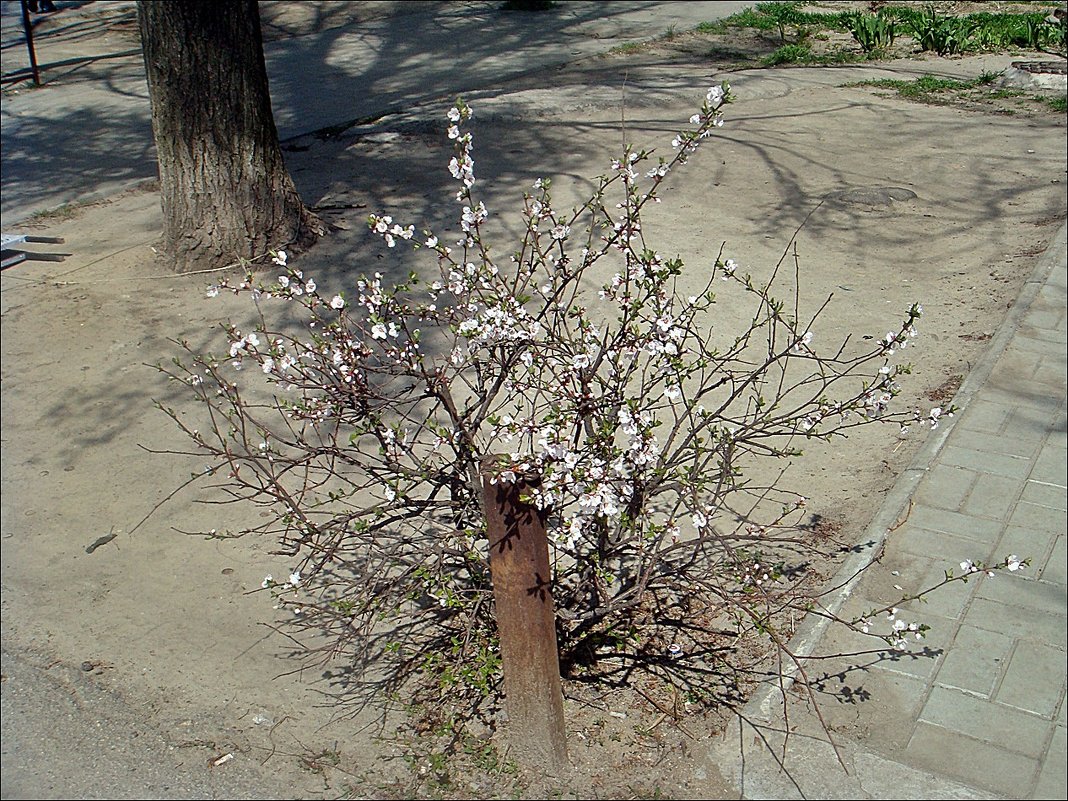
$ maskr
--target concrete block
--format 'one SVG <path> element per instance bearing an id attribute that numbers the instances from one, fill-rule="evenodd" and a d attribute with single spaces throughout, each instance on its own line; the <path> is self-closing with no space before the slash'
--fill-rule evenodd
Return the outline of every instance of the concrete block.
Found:
<path id="1" fill-rule="evenodd" d="M 973 489 L 961 511 L 967 514 L 980 516 L 1002 521 L 1006 520 L 1013 511 L 1014 506 L 1023 489 L 1019 479 L 987 474 L 982 474 L 978 478 Z"/>
<path id="2" fill-rule="evenodd" d="M 1032 437 L 1016 437 L 1014 429 L 1013 436 L 993 436 L 986 433 L 966 431 L 954 431 L 952 439 L 953 446 L 977 451 L 984 454 L 996 454 L 1027 458 L 1029 459 L 1034 455 L 1039 443 L 1040 434 L 1036 432 Z M 983 470 L 982 461 L 972 465 L 972 469 Z"/>
<path id="3" fill-rule="evenodd" d="M 1067 612 L 1065 596 L 1060 588 L 1038 581 L 1032 576 L 1000 572 L 992 578 L 984 578 L 976 591 L 977 598 L 986 599 L 1028 610 L 1037 611 L 1047 616 L 1064 618 Z M 1029 624 L 1029 620 L 1020 620 L 1025 626 Z M 1029 573 L 1034 572 L 1028 568 L 1024 568 Z M 1063 642 L 1064 638 L 1058 638 Z"/>
<path id="4" fill-rule="evenodd" d="M 954 444 L 944 446 L 938 461 L 944 464 L 968 468 L 1007 477 L 1023 479 L 1027 478 L 1031 470 L 1032 462 L 1029 458 L 960 447 Z"/>
<path id="5" fill-rule="evenodd" d="M 920 721 L 933 724 L 983 742 L 989 745 L 1033 759 L 1039 759 L 1044 753 L 1049 726 L 1049 722 L 1033 715 L 968 694 L 959 690 L 936 686 L 932 690 L 920 716 Z"/>
<path id="6" fill-rule="evenodd" d="M 1059 799 L 1068 798 L 1068 777 L 1066 777 L 1066 767 L 1068 767 L 1068 747 L 1066 747 L 1066 731 L 1064 727 L 1057 727 L 1054 732 L 1048 754 L 1042 765 L 1034 791 L 1030 797 L 1037 799 Z"/>
<path id="7" fill-rule="evenodd" d="M 944 686 L 964 690 L 990 698 L 1008 666 L 1015 642 L 1013 637 L 968 626 L 961 626 L 945 656 L 935 678 L 936 683 Z"/>
<path id="8" fill-rule="evenodd" d="M 956 571 L 958 563 L 964 559 L 988 561 L 995 548 L 994 544 L 978 542 L 974 539 L 940 531 L 934 531 L 914 525 L 910 522 L 890 535 L 890 546 L 893 550 L 931 558 L 934 562 L 944 563 L 946 569 L 952 569 Z"/>
<path id="9" fill-rule="evenodd" d="M 1048 507 L 1025 502 L 1020 502 L 1013 511 L 1009 519 L 1011 525 L 1020 527 L 1029 528 L 1037 532 L 1055 534 L 1064 533 L 1066 525 L 1064 512 Z"/>
<path id="10" fill-rule="evenodd" d="M 994 545 L 1000 538 L 1002 526 L 998 521 L 927 506 L 923 504 L 915 504 L 909 519 L 910 524 L 930 531 L 943 532 L 974 541 Z"/>
<path id="11" fill-rule="evenodd" d="M 956 431 L 984 432 L 990 434 L 1001 434 L 1013 410 L 1013 406 L 980 398 L 968 404 L 961 414 L 961 418 L 956 427 Z"/>
<path id="12" fill-rule="evenodd" d="M 1051 484 L 1062 486 L 1068 486 L 1068 465 L 1066 465 L 1066 450 L 1063 445 L 1055 446 L 1051 442 L 1047 442 L 1040 451 L 1029 478 Z"/>
<path id="13" fill-rule="evenodd" d="M 1011 554 L 1016 554 L 1021 558 L 1028 558 L 1032 559 L 1030 567 L 1025 569 L 1027 575 L 1033 578 L 1041 577 L 1044 566 L 1048 564 L 1050 555 L 1054 549 L 1057 536 L 1052 534 L 1037 532 L 1027 527 L 1008 526 L 1005 531 L 994 552 L 992 562 L 996 562 Z"/>
<path id="14" fill-rule="evenodd" d="M 1066 547 L 1065 534 L 1060 534 L 1055 540 L 1049 556 L 1044 564 L 1040 568 L 1039 576 L 1042 581 L 1060 586 L 1063 592 L 1065 587 L 1068 583 L 1068 551 Z"/>
<path id="15" fill-rule="evenodd" d="M 917 502 L 936 508 L 958 511 L 968 496 L 979 474 L 960 467 L 936 464 L 923 478 L 914 496 Z"/>
<path id="16" fill-rule="evenodd" d="M 1014 798 L 1028 791 L 1039 764 L 1037 760 L 946 729 L 941 726 L 920 722 L 904 756 L 910 764 L 964 781 L 973 786 L 978 786 Z"/>
<path id="17" fill-rule="evenodd" d="M 1063 640 L 1060 648 L 1028 641 L 1021 641 L 1017 645 L 995 697 L 996 701 L 1043 717 L 1052 721 L 1057 710 L 1064 698 L 1065 664 L 1064 645 Z"/>
<path id="18" fill-rule="evenodd" d="M 1064 637 L 1066 619 L 1064 614 L 1041 614 L 1032 609 L 1028 609 L 982 598 L 977 598 L 972 601 L 965 614 L 964 623 L 986 630 L 1009 634 L 1017 632 L 1026 627 L 1027 637 L 1040 642 L 1053 643 Z"/>
<path id="19" fill-rule="evenodd" d="M 1064 512 L 1068 510 L 1068 487 L 1037 481 L 1032 479 L 1027 481 L 1020 500 L 1033 504 L 1046 507 Z M 1061 520 L 1065 519 L 1062 513 Z"/>

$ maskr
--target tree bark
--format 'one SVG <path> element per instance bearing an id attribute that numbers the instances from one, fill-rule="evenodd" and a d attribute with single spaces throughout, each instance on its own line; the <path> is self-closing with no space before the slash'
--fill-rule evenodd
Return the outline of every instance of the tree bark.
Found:
<path id="1" fill-rule="evenodd" d="M 164 226 L 162 253 L 178 272 L 219 267 L 263 255 L 272 249 L 302 250 L 310 245 L 323 230 L 318 218 L 303 205 L 284 163 L 271 108 L 257 0 L 139 0 L 137 4 L 158 158 Z"/>

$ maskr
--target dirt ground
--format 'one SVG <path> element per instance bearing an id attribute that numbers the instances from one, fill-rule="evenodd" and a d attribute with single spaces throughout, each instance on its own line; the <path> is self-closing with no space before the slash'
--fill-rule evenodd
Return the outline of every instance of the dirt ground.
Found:
<path id="1" fill-rule="evenodd" d="M 417 738 L 403 719 L 355 709 L 337 694 L 340 664 L 302 665 L 260 580 L 293 569 L 265 540 L 208 538 L 188 533 L 242 528 L 247 509 L 204 504 L 194 491 L 173 493 L 200 465 L 163 452 L 184 444 L 153 401 L 190 405 L 150 365 L 177 356 L 176 338 L 219 349 L 221 319 L 248 319 L 250 308 L 231 298 L 205 298 L 212 275 L 172 276 L 153 257 L 160 226 L 158 199 L 151 185 L 35 220 L 35 233 L 63 237 L 71 254 L 63 263 L 26 262 L 2 273 L 4 694 L 8 700 L 14 675 L 45 674 L 91 718 L 96 704 L 116 707 L 161 742 L 160 764 L 202 771 L 218 796 L 236 792 L 221 773 L 246 769 L 241 794 L 301 797 L 732 797 L 704 749 L 719 722 L 683 713 L 677 721 L 633 691 L 606 693 L 598 700 L 576 687 L 565 688 L 574 776 L 561 783 L 515 770 L 493 732 L 478 730 L 452 750 L 432 738 Z M 672 181 L 648 231 L 660 251 L 680 254 L 697 281 L 722 246 L 757 276 L 767 274 L 798 229 L 801 307 L 810 311 L 834 295 L 816 335 L 823 341 L 884 334 L 916 300 L 926 311 L 902 405 L 945 405 L 997 326 L 1065 215 L 1065 119 L 1033 105 L 1016 109 L 920 105 L 850 83 L 869 77 L 912 77 L 928 71 L 965 77 L 1008 66 L 1007 55 L 931 61 L 912 58 L 864 66 L 723 72 L 730 62 L 709 57 L 722 44 L 690 40 L 582 62 L 474 94 L 477 169 L 505 251 L 519 223 L 519 198 L 538 176 L 552 176 L 560 207 L 577 200 L 618 151 L 623 113 L 628 140 L 666 150 L 710 83 L 729 77 L 737 97 L 722 131 Z M 333 229 L 298 265 L 322 286 L 340 290 L 366 271 L 397 277 L 425 265 L 382 247 L 366 230 L 366 214 L 383 211 L 403 222 L 454 231 L 440 105 L 381 119 L 376 125 L 291 140 L 285 147 L 298 188 Z M 847 543 L 857 538 L 920 442 L 881 428 L 809 454 L 787 480 L 811 500 L 811 510 Z M 283 36 L 322 23 L 266 14 L 268 35 Z"/>

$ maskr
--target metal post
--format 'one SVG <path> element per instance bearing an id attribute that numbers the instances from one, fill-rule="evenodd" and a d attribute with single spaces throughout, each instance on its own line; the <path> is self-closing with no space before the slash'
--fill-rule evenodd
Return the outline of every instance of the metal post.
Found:
<path id="1" fill-rule="evenodd" d="M 531 765 L 559 774 L 568 766 L 562 692 L 555 626 L 555 616 L 551 594 L 547 536 L 543 521 L 537 509 L 520 500 L 537 482 L 532 477 L 518 477 L 514 484 L 495 480 L 501 466 L 493 456 L 483 462 L 482 471 L 491 572 L 501 650 L 509 739 L 520 758 L 530 760 Z"/>
<path id="2" fill-rule="evenodd" d="M 35 52 L 33 41 L 32 27 L 26 0 L 21 0 L 20 4 L 21 8 L 22 20 L 25 33 L 31 67 L 34 83 L 37 87 L 41 85 L 40 77 Z"/>

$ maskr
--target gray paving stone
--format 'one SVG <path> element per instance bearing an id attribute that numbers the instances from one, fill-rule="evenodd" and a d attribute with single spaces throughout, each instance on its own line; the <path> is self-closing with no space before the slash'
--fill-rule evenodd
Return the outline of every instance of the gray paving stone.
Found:
<path id="1" fill-rule="evenodd" d="M 944 627 L 961 619 L 968 603 L 972 596 L 974 587 L 971 582 L 956 581 L 937 588 L 918 599 L 900 603 L 901 608 L 909 612 L 913 619 L 935 626 Z M 959 565 L 961 559 L 959 555 L 955 560 L 936 560 L 926 572 L 906 579 L 907 583 L 901 585 L 913 594 L 936 586 L 945 579 L 946 570 L 951 570 L 956 576 L 961 573 Z M 963 551 L 965 558 L 976 558 L 971 551 Z"/>
<path id="2" fill-rule="evenodd" d="M 1032 379 L 1039 365 L 1041 356 L 1016 347 L 1011 343 L 994 367 L 988 379 L 993 386 L 1016 391 Z"/>
<path id="3" fill-rule="evenodd" d="M 1064 593 L 1053 585 L 1038 581 L 1032 576 L 1027 575 L 1033 570 L 1023 568 L 1017 575 L 1005 571 L 999 572 L 992 578 L 984 577 L 976 590 L 977 598 L 995 601 L 1027 610 L 1034 610 L 1050 616 L 1059 616 L 1063 618 L 1067 613 Z M 1064 641 L 1063 635 L 1058 640 Z"/>
<path id="4" fill-rule="evenodd" d="M 1059 637 L 1063 637 L 1066 620 L 1064 614 L 1044 614 L 984 598 L 975 598 L 965 612 L 964 623 L 983 629 L 996 632 L 1015 632 L 1025 625 L 1028 637 L 1043 642 L 1056 642 Z"/>
<path id="5" fill-rule="evenodd" d="M 897 606 L 910 613 L 910 621 L 938 624 L 941 628 L 951 628 L 961 616 L 972 593 L 972 587 L 960 580 L 944 585 L 947 570 L 959 575 L 962 557 L 976 559 L 975 547 L 962 540 L 957 540 L 964 545 L 959 549 L 952 549 L 949 557 L 918 556 L 898 549 L 896 545 L 886 554 L 880 566 L 866 575 L 863 582 L 863 597 L 871 600 L 874 607 Z M 936 540 L 949 536 L 933 532 L 930 536 Z M 922 597 L 914 600 L 910 597 L 922 593 Z"/>
<path id="6" fill-rule="evenodd" d="M 924 681 L 907 675 L 877 670 L 835 672 L 833 667 L 830 674 L 820 682 L 822 692 L 818 697 L 824 719 L 833 732 L 840 734 L 847 731 L 850 737 L 863 740 L 865 746 L 885 753 L 896 751 L 906 747 L 913 733 L 916 719 L 926 698 L 927 686 Z M 792 704 L 795 710 L 791 712 L 792 719 L 800 719 L 798 704 Z M 886 715 L 886 709 L 894 710 L 894 714 Z"/>
<path id="7" fill-rule="evenodd" d="M 1016 507 L 1009 518 L 1010 525 L 1028 528 L 1038 532 L 1043 532 L 1053 534 L 1065 532 L 1065 517 L 1062 511 L 1026 502 L 1020 502 Z"/>
<path id="8" fill-rule="evenodd" d="M 1042 309 L 1034 308 L 1027 314 L 1012 340 L 1012 347 L 1028 349 L 1041 350 L 1053 357 L 1058 356 L 1056 346 L 1064 343 L 1058 339 L 1058 326 L 1064 318 L 1064 312 L 1054 308 Z M 1064 356 L 1063 352 L 1059 356 Z"/>
<path id="9" fill-rule="evenodd" d="M 905 757 L 910 764 L 944 775 L 952 776 L 972 786 L 977 786 L 1014 798 L 1029 790 L 1039 767 L 1039 761 L 954 732 L 939 726 L 920 722 L 905 752 Z"/>
<path id="10" fill-rule="evenodd" d="M 1047 446 L 1062 451 L 1068 451 L 1068 423 L 1062 411 L 1060 416 L 1054 425 L 1053 430 L 1047 435 Z"/>
<path id="11" fill-rule="evenodd" d="M 987 473 L 1022 479 L 1027 478 L 1031 471 L 1032 465 L 1031 459 L 960 447 L 953 444 L 947 444 L 939 456 L 939 463 L 974 469 Z"/>
<path id="12" fill-rule="evenodd" d="M 920 716 L 920 721 L 934 724 L 984 742 L 990 745 L 1035 759 L 1043 755 L 1050 722 L 1039 717 L 968 694 L 959 690 L 936 686 L 932 690 Z"/>
<path id="13" fill-rule="evenodd" d="M 1066 547 L 1065 534 L 1060 534 L 1055 540 L 1049 556 L 1045 564 L 1041 567 L 1039 575 L 1041 581 L 1058 585 L 1063 589 L 1068 583 L 1068 551 Z"/>
<path id="14" fill-rule="evenodd" d="M 888 649 L 882 654 L 881 659 L 873 663 L 873 669 L 917 678 L 930 683 L 941 660 L 945 655 L 949 632 L 934 626 L 925 639 L 918 641 L 910 640 L 906 650 L 900 651 Z"/>
<path id="15" fill-rule="evenodd" d="M 962 626 L 955 636 L 952 646 L 944 657 L 935 679 L 938 684 L 979 694 L 986 698 L 992 697 L 994 690 L 1008 666 L 1015 642 L 1011 636 L 983 630 L 970 626 Z"/>
<path id="16" fill-rule="evenodd" d="M 943 532 L 981 543 L 993 545 L 1000 539 L 1001 524 L 997 521 L 931 507 L 916 503 L 909 517 L 909 524 L 931 531 Z"/>
<path id="17" fill-rule="evenodd" d="M 911 639 L 905 652 L 895 651 L 881 639 L 850 630 L 842 626 L 831 626 L 822 637 L 820 652 L 827 655 L 844 654 L 849 656 L 834 659 L 835 671 L 847 669 L 858 675 L 886 672 L 927 681 L 932 677 L 956 628 L 955 621 L 903 612 L 898 616 L 908 621 L 927 622 L 932 628 L 927 637 L 918 641 Z M 871 618 L 870 631 L 878 635 L 889 633 L 891 626 L 884 613 Z M 867 612 L 874 604 L 865 600 L 842 609 L 842 616 L 851 618 Z M 819 664 L 819 668 L 823 673 L 831 669 Z"/>
<path id="18" fill-rule="evenodd" d="M 987 562 L 994 551 L 994 544 L 981 543 L 976 540 L 941 531 L 934 531 L 908 523 L 893 533 L 891 541 L 893 548 L 909 553 L 930 558 L 936 561 L 944 561 L 946 569 L 953 569 L 956 573 L 958 563 L 964 559 L 980 560 Z"/>
<path id="19" fill-rule="evenodd" d="M 1021 496 L 1021 500 L 1037 505 L 1051 508 L 1063 512 L 1068 510 L 1068 488 L 1062 485 L 1051 484 L 1034 480 L 1028 480 Z"/>
<path id="20" fill-rule="evenodd" d="M 1035 463 L 1034 468 L 1029 477 L 1035 480 L 1062 486 L 1068 485 L 1068 467 L 1065 463 L 1066 451 L 1064 446 L 1057 447 L 1048 442 L 1041 450 Z"/>
<path id="21" fill-rule="evenodd" d="M 965 430 L 954 433 L 952 440 L 953 447 L 969 449 L 985 454 L 982 459 L 989 459 L 989 453 L 1031 459 L 1035 454 L 1044 431 L 1038 430 L 1031 432 L 1032 436 L 1026 437 L 1014 436 L 1005 436 Z M 970 466 L 973 471 L 986 472 L 983 461 L 978 461 Z"/>
<path id="22" fill-rule="evenodd" d="M 1013 511 L 1014 506 L 1023 489 L 1019 479 L 987 474 L 980 474 L 971 493 L 961 511 L 967 514 L 1001 520 L 1006 520 Z"/>
<path id="23" fill-rule="evenodd" d="M 936 464 L 923 478 L 914 497 L 916 501 L 936 508 L 958 511 L 968 496 L 979 474 L 960 467 Z"/>
<path id="24" fill-rule="evenodd" d="M 1046 300 L 1049 296 L 1043 297 L 1043 292 L 1050 288 L 1044 287 L 1039 293 L 1036 301 L 1021 320 L 1020 326 L 1013 338 L 1013 345 L 1017 340 L 1056 334 L 1064 320 L 1063 303 L 1063 296 L 1060 303 L 1051 303 Z"/>
<path id="25" fill-rule="evenodd" d="M 1063 644 L 1061 649 L 1043 644 L 1021 641 L 1017 645 L 995 697 L 997 702 L 1015 707 L 1036 714 L 1052 721 L 1058 708 L 1064 697 L 1065 663 Z"/>
<path id="26" fill-rule="evenodd" d="M 1055 428 L 1060 412 L 1051 406 L 1036 407 L 1028 405 L 1014 407 L 1006 426 L 1005 430 L 1012 438 L 1021 438 L 1029 442 L 1039 443 L 1048 437 L 1050 431 Z"/>
<path id="27" fill-rule="evenodd" d="M 1061 799 L 1068 798 L 1068 776 L 1065 771 L 1068 767 L 1068 745 L 1066 745 L 1066 729 L 1058 726 L 1054 731 L 1048 754 L 1044 760 L 1034 791 L 1030 797 L 1037 799 Z"/>
<path id="28" fill-rule="evenodd" d="M 1024 406 L 1031 408 L 1044 415 L 1053 415 L 1063 404 L 1062 387 L 1050 387 L 1043 385 L 1034 386 L 1032 390 L 1022 393 L 1019 388 L 1028 386 L 1028 382 L 1021 380 L 1014 385 L 1003 386 L 983 385 L 982 393 L 984 398 L 991 401 L 1016 406 Z"/>
<path id="29" fill-rule="evenodd" d="M 1031 564 L 1026 570 L 1026 575 L 1041 578 L 1043 569 L 1049 562 L 1050 555 L 1054 552 L 1057 535 L 1039 532 L 1025 527 L 1008 526 L 996 548 L 992 562 L 999 560 L 1010 554 L 1016 554 L 1022 559 L 1031 559 Z"/>
<path id="30" fill-rule="evenodd" d="M 961 414 L 961 418 L 956 430 L 964 430 L 1000 434 L 1009 420 L 1013 410 L 1012 406 L 979 398 L 969 403 Z"/>
<path id="31" fill-rule="evenodd" d="M 1052 358 L 1042 360 L 1034 376 L 1033 380 L 1039 383 L 1047 386 L 1054 390 L 1063 386 L 1063 369 L 1060 363 L 1057 362 Z M 1062 352 L 1058 359 L 1064 360 L 1063 347 L 1061 344 Z"/>
<path id="32" fill-rule="evenodd" d="M 1044 353 L 1050 344 L 1056 344 L 1061 343 L 1063 335 L 1055 328 L 1042 328 L 1029 326 L 1025 329 L 1021 328 L 1017 333 L 1025 333 L 1026 336 L 1015 336 L 1013 342 L 1013 348 L 1040 353 Z"/>

